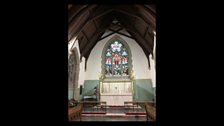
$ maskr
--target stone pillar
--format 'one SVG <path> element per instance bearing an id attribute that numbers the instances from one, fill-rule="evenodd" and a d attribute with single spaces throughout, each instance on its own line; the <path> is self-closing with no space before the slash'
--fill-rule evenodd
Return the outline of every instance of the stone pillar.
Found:
<path id="1" fill-rule="evenodd" d="M 154 62 L 154 73 L 155 71 L 154 76 L 154 80 L 155 78 L 154 82 L 155 80 L 154 84 L 155 82 L 154 87 L 155 85 L 154 90 L 154 95 L 155 107 L 156 105 L 156 31 L 153 31 L 154 35 L 154 46 L 153 50 Z"/>
<path id="2" fill-rule="evenodd" d="M 153 31 L 154 35 L 154 41 L 153 54 L 151 54 L 149 55 L 150 69 L 152 82 L 152 86 L 154 89 L 154 97 L 155 95 L 154 101 L 156 98 L 156 33 L 154 32 Z"/>
<path id="3" fill-rule="evenodd" d="M 155 76 L 156 78 L 155 73 L 155 62 L 151 54 L 149 55 L 150 65 L 151 76 L 152 82 L 152 87 L 154 87 L 155 89 L 156 85 L 156 80 Z"/>

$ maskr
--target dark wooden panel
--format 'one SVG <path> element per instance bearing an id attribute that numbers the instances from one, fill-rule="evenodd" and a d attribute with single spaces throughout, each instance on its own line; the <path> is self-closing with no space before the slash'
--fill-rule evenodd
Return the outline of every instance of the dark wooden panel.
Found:
<path id="1" fill-rule="evenodd" d="M 72 37 L 73 37 L 77 35 L 77 34 L 86 22 L 87 21 L 89 16 L 89 12 L 87 12 L 85 13 L 78 18 L 73 22 L 70 24 L 69 25 L 68 34 L 70 34 L 71 38 L 68 38 L 69 41 Z"/>
<path id="2" fill-rule="evenodd" d="M 142 5 L 135 5 L 135 9 L 139 14 L 139 15 L 147 24 L 151 25 L 151 26 L 154 30 L 156 26 L 156 17 L 154 13 L 146 7 Z"/>
<path id="3" fill-rule="evenodd" d="M 103 21 L 104 23 L 98 28 L 94 35 L 88 43 L 84 48 L 80 49 L 81 51 L 81 55 L 86 56 L 87 54 L 87 57 L 97 42 L 98 39 L 102 36 L 104 32 L 109 26 L 112 21 L 113 17 L 114 18 L 112 14 L 108 15 L 103 19 Z M 88 57 L 85 58 L 88 59 Z"/>
<path id="4" fill-rule="evenodd" d="M 83 13 L 85 13 L 92 9 L 97 7 L 97 5 L 73 5 L 71 9 L 69 10 L 68 15 L 68 19 L 69 23 L 74 21 L 74 19 L 81 15 L 83 15 Z"/>
<path id="5" fill-rule="evenodd" d="M 148 32 L 145 37 L 145 38 L 148 42 L 149 43 L 153 46 L 151 48 L 153 51 L 154 42 L 154 40 L 153 42 L 154 38 L 155 37 L 151 36 L 150 35 Z"/>
<path id="6" fill-rule="evenodd" d="M 144 36 L 147 26 L 146 27 L 145 23 L 137 19 L 135 23 L 135 27 L 138 32 L 143 36 Z"/>
<path id="7" fill-rule="evenodd" d="M 138 32 L 134 26 L 134 24 L 130 22 L 129 22 L 128 18 L 124 15 L 122 17 L 118 16 L 117 18 L 121 21 L 122 25 L 127 29 L 128 32 L 129 30 L 129 34 L 130 32 L 135 39 L 136 37 L 136 41 L 140 44 L 142 48 L 147 50 L 148 52 L 152 53 L 151 47 L 152 49 L 152 44 L 148 43 L 145 39 L 142 34 Z"/>
<path id="8" fill-rule="evenodd" d="M 84 31 L 88 39 L 91 39 L 92 35 L 95 34 L 96 30 L 95 25 L 93 21 L 91 21 L 87 27 L 86 25 L 86 29 L 85 27 Z"/>
<path id="9" fill-rule="evenodd" d="M 88 42 L 88 41 L 84 36 L 83 39 L 80 41 L 79 42 L 80 47 L 79 48 L 81 49 L 85 47 L 85 46 Z"/>

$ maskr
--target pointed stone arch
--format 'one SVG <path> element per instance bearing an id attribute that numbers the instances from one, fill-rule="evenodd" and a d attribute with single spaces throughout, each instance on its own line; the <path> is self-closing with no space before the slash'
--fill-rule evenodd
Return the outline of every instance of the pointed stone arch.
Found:
<path id="1" fill-rule="evenodd" d="M 68 64 L 69 73 L 67 74 L 69 74 L 68 76 L 68 80 L 69 96 L 68 95 L 69 99 L 73 98 L 74 99 L 78 99 L 78 85 L 79 75 L 79 71 L 80 67 L 79 69 L 80 62 L 77 48 L 76 47 L 71 50 L 71 54 L 69 55 Z"/>

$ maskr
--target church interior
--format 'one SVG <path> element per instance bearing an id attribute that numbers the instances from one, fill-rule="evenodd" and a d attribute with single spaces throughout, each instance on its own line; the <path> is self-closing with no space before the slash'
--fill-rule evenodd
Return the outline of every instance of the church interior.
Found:
<path id="1" fill-rule="evenodd" d="M 156 121 L 156 8 L 155 4 L 143 5 L 77 5 L 69 4 L 68 7 L 68 121 L 72 122 L 77 121 Z"/>

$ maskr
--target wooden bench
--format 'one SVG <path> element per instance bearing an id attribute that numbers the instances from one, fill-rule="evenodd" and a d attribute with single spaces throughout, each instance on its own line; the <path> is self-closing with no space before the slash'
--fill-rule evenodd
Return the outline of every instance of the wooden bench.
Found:
<path id="1" fill-rule="evenodd" d="M 147 117 L 147 121 L 155 121 L 156 119 L 156 108 L 152 106 L 151 105 L 146 103 L 145 106 L 146 113 Z"/>
<path id="2" fill-rule="evenodd" d="M 74 107 L 70 108 L 68 108 L 68 120 L 71 121 L 81 121 L 82 113 L 82 104 L 80 103 L 78 103 L 78 105 Z"/>

